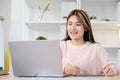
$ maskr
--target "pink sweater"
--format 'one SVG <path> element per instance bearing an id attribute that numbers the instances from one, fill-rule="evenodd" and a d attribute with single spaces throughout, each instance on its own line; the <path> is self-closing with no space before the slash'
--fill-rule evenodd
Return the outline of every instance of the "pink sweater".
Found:
<path id="1" fill-rule="evenodd" d="M 75 45 L 70 42 L 70 40 L 66 41 L 61 41 L 60 44 L 62 50 L 63 64 L 63 70 L 64 68 L 67 64 L 71 64 L 75 65 L 80 68 L 81 72 L 83 72 L 83 74 L 101 74 L 102 70 L 103 72 L 104 67 L 108 66 L 112 68 L 114 72 L 114 74 L 118 74 L 118 70 L 116 65 L 114 61 L 111 60 L 111 59 L 103 47 L 100 47 L 102 46 L 98 43 L 93 43 L 87 42 L 83 45 Z"/>

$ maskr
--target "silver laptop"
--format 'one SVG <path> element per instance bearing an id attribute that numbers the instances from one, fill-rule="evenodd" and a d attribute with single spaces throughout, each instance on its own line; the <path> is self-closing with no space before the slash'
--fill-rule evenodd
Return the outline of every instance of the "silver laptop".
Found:
<path id="1" fill-rule="evenodd" d="M 11 59 L 13 68 L 13 72 L 15 76 L 29 76 L 36 77 L 40 76 L 45 77 L 63 77 L 64 75 L 63 76 L 62 65 L 62 58 L 60 46 L 60 41 L 56 40 L 38 40 L 36 41 L 23 41 L 9 42 L 10 51 L 11 55 Z"/>

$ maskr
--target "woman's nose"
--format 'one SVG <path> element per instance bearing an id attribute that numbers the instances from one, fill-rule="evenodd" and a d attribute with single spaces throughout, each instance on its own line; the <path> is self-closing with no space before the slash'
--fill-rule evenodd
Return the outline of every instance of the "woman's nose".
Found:
<path id="1" fill-rule="evenodd" d="M 72 29 L 76 29 L 75 25 L 73 24 L 71 28 Z"/>

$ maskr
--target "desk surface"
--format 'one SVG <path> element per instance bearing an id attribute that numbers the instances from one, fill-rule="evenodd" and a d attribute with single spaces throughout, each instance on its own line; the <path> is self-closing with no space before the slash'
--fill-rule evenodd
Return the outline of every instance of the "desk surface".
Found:
<path id="1" fill-rule="evenodd" d="M 71 77 L 57 78 L 51 78 L 37 77 L 16 77 L 12 75 L 2 75 L 4 76 L 0 76 L 0 80 L 54 80 L 52 79 L 57 80 L 120 80 L 120 74 L 119 76 L 109 77 Z"/>

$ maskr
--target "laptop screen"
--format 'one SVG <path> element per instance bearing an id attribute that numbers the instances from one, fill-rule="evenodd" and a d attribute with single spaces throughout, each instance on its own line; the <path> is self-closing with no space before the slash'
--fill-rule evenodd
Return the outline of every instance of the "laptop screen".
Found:
<path id="1" fill-rule="evenodd" d="M 13 73 L 17 76 L 63 76 L 62 67 L 62 59 L 60 45 L 60 41 L 58 40 L 40 40 L 36 41 L 23 41 L 9 42 L 10 51 L 11 55 L 13 69 Z"/>

